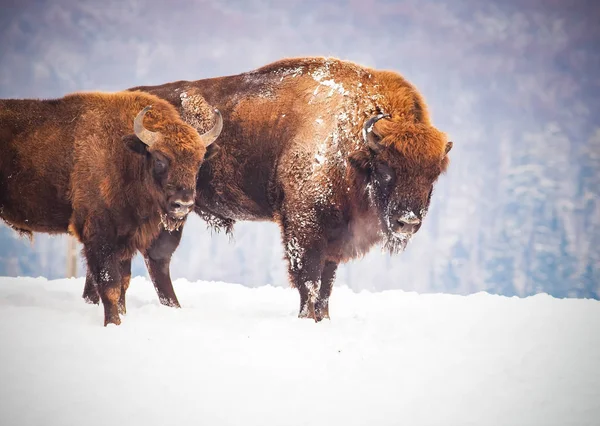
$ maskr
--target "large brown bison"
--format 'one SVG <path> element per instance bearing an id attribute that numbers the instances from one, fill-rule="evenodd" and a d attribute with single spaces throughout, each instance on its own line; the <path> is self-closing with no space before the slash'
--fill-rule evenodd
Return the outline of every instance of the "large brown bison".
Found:
<path id="1" fill-rule="evenodd" d="M 0 100 L 0 217 L 16 230 L 30 236 L 34 232 L 74 234 L 83 245 L 88 269 L 87 295 L 97 301 L 96 285 L 104 307 L 105 323 L 120 324 L 120 314 L 125 312 L 125 291 L 129 284 L 131 260 L 137 250 L 151 258 L 160 233 L 179 232 L 194 203 L 196 179 L 208 145 L 214 141 L 220 131 L 222 121 L 218 113 L 216 127 L 202 136 L 183 121 L 174 107 L 158 97 L 142 92 L 122 92 L 118 93 L 75 93 L 56 100 Z"/>
<path id="2" fill-rule="evenodd" d="M 301 58 L 282 60 L 239 75 L 193 81 L 180 81 L 157 86 L 145 86 L 129 89 L 149 92 L 167 100 L 179 108 L 185 120 L 194 125 L 192 110 L 200 101 L 189 94 L 199 93 L 208 103 L 222 111 L 226 123 L 219 141 L 220 153 L 203 165 L 198 178 L 195 211 L 211 224 L 230 230 L 236 220 L 274 221 L 280 225 L 291 281 L 300 293 L 300 317 L 310 317 L 318 321 L 330 315 L 328 303 L 338 264 L 363 255 L 375 244 L 381 243 L 392 253 L 400 252 L 421 226 L 429 206 L 434 184 L 447 165 L 452 142 L 431 123 L 426 104 L 416 88 L 395 72 L 371 69 L 346 61 L 324 58 Z M 167 269 L 170 252 L 178 245 L 180 234 L 171 234 L 161 240 L 163 263 L 154 264 Z M 170 283 L 155 279 L 155 286 L 162 297 L 171 292 Z"/>

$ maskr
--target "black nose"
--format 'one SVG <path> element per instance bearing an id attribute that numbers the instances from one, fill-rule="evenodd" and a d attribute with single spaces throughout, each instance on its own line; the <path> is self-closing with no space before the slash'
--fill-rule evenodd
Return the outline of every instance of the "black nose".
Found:
<path id="1" fill-rule="evenodd" d="M 194 203 L 193 201 L 185 201 L 180 199 L 178 200 L 172 201 L 170 204 L 170 208 L 174 210 L 179 210 L 188 209 L 192 207 Z"/>
<path id="2" fill-rule="evenodd" d="M 188 214 L 191 210 L 195 202 L 180 199 L 176 199 L 169 203 L 169 211 L 174 214 L 180 216 Z"/>
<path id="3" fill-rule="evenodd" d="M 413 215 L 400 215 L 402 216 L 397 216 L 393 224 L 394 232 L 398 233 L 407 234 L 412 234 L 416 233 L 419 229 L 421 225 L 421 220 Z"/>

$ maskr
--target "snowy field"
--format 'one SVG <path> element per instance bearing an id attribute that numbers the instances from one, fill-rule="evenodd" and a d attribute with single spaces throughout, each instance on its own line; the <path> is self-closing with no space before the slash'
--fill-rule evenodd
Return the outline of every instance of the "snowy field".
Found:
<path id="1" fill-rule="evenodd" d="M 145 425 L 245 425 L 357 425 L 480 425 L 600 425 L 600 301 L 556 299 L 543 294 L 523 299 L 477 294 L 469 296 L 421 295 L 399 291 L 356 294 L 343 287 L 335 287 L 331 302 L 332 320 L 317 324 L 296 318 L 298 299 L 296 290 L 268 287 L 252 289 L 233 284 L 177 281 L 174 285 L 183 309 L 177 310 L 160 306 L 150 281 L 135 277 L 128 293 L 128 312 L 121 326 L 103 327 L 102 308 L 82 302 L 83 279 L 60 280 L 0 278 L 0 425 Z"/>

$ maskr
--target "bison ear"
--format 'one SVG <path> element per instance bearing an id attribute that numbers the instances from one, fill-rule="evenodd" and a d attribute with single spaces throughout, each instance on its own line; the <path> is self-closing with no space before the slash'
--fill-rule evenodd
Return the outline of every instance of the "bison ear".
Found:
<path id="1" fill-rule="evenodd" d="M 204 157 L 204 161 L 208 161 L 209 160 L 218 154 L 220 150 L 221 149 L 219 145 L 213 142 L 213 143 L 209 145 L 206 149 L 206 152 Z"/>
<path id="2" fill-rule="evenodd" d="M 367 171 L 371 169 L 372 163 L 371 161 L 372 157 L 369 153 L 363 150 L 358 150 L 351 153 L 348 157 L 350 164 L 354 167 L 362 171 Z"/>
<path id="3" fill-rule="evenodd" d="M 122 140 L 127 148 L 134 152 L 140 154 L 145 155 L 149 152 L 147 150 L 148 146 L 143 142 L 134 134 L 123 136 Z"/>

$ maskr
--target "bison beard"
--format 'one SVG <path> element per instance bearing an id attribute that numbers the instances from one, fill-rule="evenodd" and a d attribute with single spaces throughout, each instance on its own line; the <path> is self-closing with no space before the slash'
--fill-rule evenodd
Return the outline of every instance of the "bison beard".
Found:
<path id="1" fill-rule="evenodd" d="M 380 234 L 383 250 L 388 252 L 391 255 L 401 254 L 406 248 L 412 238 L 412 234 L 399 234 L 392 231 L 391 220 L 393 208 L 393 204 L 384 202 L 375 192 L 372 185 L 368 185 L 368 189 L 369 199 L 372 205 L 372 208 L 380 212 Z"/>
<path id="2" fill-rule="evenodd" d="M 383 249 L 393 255 L 402 253 L 406 248 L 411 239 L 411 237 L 407 235 L 402 235 L 390 234 L 388 230 L 388 232 L 383 233 Z"/>
<path id="3" fill-rule="evenodd" d="M 178 230 L 183 226 L 185 222 L 185 218 L 175 218 L 171 216 L 166 213 L 160 213 L 161 224 L 163 228 L 169 232 L 172 232 Z"/>

